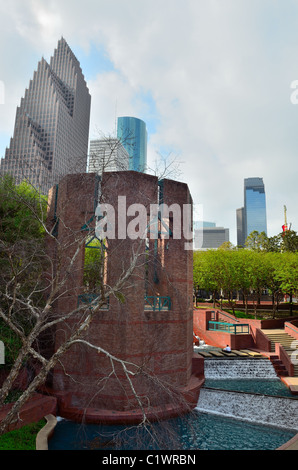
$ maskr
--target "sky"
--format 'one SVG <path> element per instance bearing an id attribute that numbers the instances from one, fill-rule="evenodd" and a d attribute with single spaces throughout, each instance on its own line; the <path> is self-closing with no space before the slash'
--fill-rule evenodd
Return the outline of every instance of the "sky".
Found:
<path id="1" fill-rule="evenodd" d="M 0 157 L 3 157 L 13 132 L 16 109 L 42 56 L 49 62 L 59 39 L 63 36 L 79 60 L 92 97 L 90 129 L 90 138 L 115 134 L 117 116 L 135 116 L 146 122 L 148 133 L 148 165 L 153 168 L 158 157 L 174 159 L 179 166 L 179 179 L 188 184 L 195 206 L 199 208 L 200 217 L 230 230 L 230 241 L 236 245 L 236 209 L 243 206 L 244 178 L 263 177 L 266 194 L 268 237 L 279 234 L 284 221 L 284 204 L 293 230 L 298 231 L 297 155 L 298 151 L 298 0 L 83 0 L 0 0 Z"/>

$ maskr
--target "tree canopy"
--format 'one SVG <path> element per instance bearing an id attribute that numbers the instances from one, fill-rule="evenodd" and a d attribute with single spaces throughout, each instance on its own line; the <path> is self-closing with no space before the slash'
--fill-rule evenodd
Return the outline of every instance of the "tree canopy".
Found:
<path id="1" fill-rule="evenodd" d="M 265 233 L 259 233 L 254 231 L 248 237 L 244 248 L 234 247 L 230 244 L 225 244 L 217 250 L 194 251 L 194 266 L 193 277 L 195 294 L 200 290 L 211 293 L 214 300 L 216 296 L 231 300 L 233 292 L 241 292 L 246 307 L 249 294 L 255 301 L 256 306 L 263 291 L 266 290 L 272 297 L 274 309 L 276 308 L 282 295 L 289 295 L 291 299 L 298 294 L 298 237 L 296 232 L 290 231 L 280 234 L 274 237 L 267 237 Z"/>
<path id="2" fill-rule="evenodd" d="M 0 175 L 0 241 L 12 244 L 17 240 L 24 240 L 40 238 L 44 235 L 44 228 L 41 222 L 45 219 L 47 208 L 47 198 L 39 194 L 32 186 L 25 182 L 17 185 L 12 177 L 8 175 Z"/>
<path id="3" fill-rule="evenodd" d="M 18 323 L 24 332 L 29 331 L 33 324 L 27 320 L 31 317 L 25 314 L 27 309 L 24 305 L 31 293 L 31 300 L 39 304 L 43 299 L 42 292 L 35 289 L 34 295 L 32 295 L 35 286 L 41 285 L 45 262 L 43 247 L 44 239 L 44 226 L 42 222 L 46 218 L 47 204 L 47 199 L 39 194 L 34 188 L 25 182 L 17 185 L 10 175 L 0 175 L 0 306 L 13 318 L 17 318 Z M 0 336 L 6 347 L 6 367 L 12 365 L 18 353 L 21 343 L 19 338 L 11 328 L 1 319 L 0 324 Z M 22 308 L 21 304 L 16 305 L 3 295 L 12 291 L 18 294 L 24 303 Z"/>

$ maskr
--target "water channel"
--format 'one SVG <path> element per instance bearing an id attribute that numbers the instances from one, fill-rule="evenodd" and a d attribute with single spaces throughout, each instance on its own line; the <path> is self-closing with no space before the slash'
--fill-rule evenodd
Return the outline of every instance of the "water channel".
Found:
<path id="1" fill-rule="evenodd" d="M 137 432 L 135 428 L 127 428 L 119 426 L 82 425 L 63 420 L 58 423 L 55 433 L 49 444 L 49 450 L 63 449 L 68 450 L 78 449 L 111 450 L 158 450 L 162 449 L 213 450 L 273 450 L 284 444 L 298 433 L 298 401 L 276 375 L 272 365 L 268 359 L 211 360 L 205 359 L 205 384 L 201 391 L 196 409 L 191 413 L 181 418 L 173 419 L 163 423 L 156 423 L 150 431 L 143 429 Z M 152 431 L 158 437 L 156 441 L 151 439 Z"/>

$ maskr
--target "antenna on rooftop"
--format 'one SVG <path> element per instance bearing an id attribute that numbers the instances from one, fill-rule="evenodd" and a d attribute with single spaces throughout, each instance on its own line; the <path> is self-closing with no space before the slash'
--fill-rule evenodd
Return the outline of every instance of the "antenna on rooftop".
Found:
<path id="1" fill-rule="evenodd" d="M 291 225 L 292 225 L 291 223 L 289 227 L 287 221 L 287 208 L 285 204 L 284 206 L 284 225 L 282 225 L 283 232 L 289 231 L 291 229 Z"/>
<path id="2" fill-rule="evenodd" d="M 115 137 L 117 137 L 117 99 L 116 97 L 115 106 Z"/>

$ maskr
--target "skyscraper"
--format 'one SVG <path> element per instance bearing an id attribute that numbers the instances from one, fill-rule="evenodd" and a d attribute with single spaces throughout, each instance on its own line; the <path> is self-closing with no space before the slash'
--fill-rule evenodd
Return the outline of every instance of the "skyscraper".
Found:
<path id="1" fill-rule="evenodd" d="M 130 157 L 129 165 L 129 169 L 140 172 L 145 172 L 147 165 L 147 135 L 146 124 L 141 120 L 137 118 L 133 117 L 123 116 L 118 118 L 117 129 L 117 136 L 120 141 L 124 147 L 127 151 Z"/>
<path id="2" fill-rule="evenodd" d="M 90 141 L 90 148 L 88 168 L 88 173 L 96 173 L 101 174 L 108 171 L 124 171 L 129 169 L 129 154 L 118 139 L 112 138 L 106 139 L 95 139 Z"/>
<path id="3" fill-rule="evenodd" d="M 236 213 L 237 227 L 237 245 L 243 247 L 245 244 L 245 238 L 244 219 L 244 207 L 237 209 Z"/>
<path id="4" fill-rule="evenodd" d="M 247 237 L 251 232 L 256 231 L 260 233 L 263 232 L 267 233 L 266 199 L 265 194 L 265 189 L 263 179 L 255 177 L 256 178 L 248 178 L 244 179 L 244 207 L 237 210 L 237 244 L 243 246 Z"/>
<path id="5" fill-rule="evenodd" d="M 79 63 L 64 38 L 61 38 L 49 64 L 42 58 L 16 112 L 14 133 L 1 164 L 1 173 L 9 173 L 13 175 L 17 183 L 25 179 L 35 186 L 44 193 L 64 175 L 71 172 L 85 172 L 87 167 L 87 160 L 89 129 L 91 97 Z"/>

